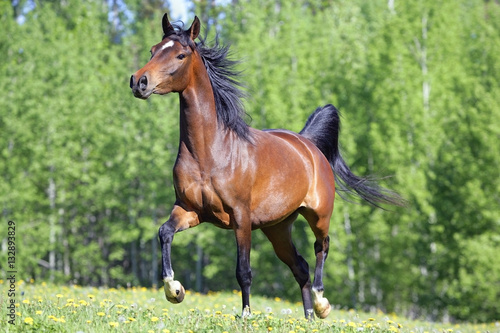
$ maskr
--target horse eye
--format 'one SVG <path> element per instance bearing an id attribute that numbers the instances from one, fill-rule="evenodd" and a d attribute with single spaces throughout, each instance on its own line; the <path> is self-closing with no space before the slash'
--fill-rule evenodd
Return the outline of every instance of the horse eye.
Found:
<path id="1" fill-rule="evenodd" d="M 185 58 L 186 56 L 186 55 L 182 53 L 178 55 L 177 58 L 177 59 L 181 60 Z"/>

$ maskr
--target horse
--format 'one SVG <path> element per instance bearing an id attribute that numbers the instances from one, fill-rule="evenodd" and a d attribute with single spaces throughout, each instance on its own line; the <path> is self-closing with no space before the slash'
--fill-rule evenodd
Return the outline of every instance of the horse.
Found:
<path id="1" fill-rule="evenodd" d="M 250 127 L 244 120 L 243 95 L 235 66 L 237 62 L 228 58 L 229 47 L 217 44 L 208 48 L 203 38 L 196 42 L 200 32 L 200 21 L 197 16 L 187 30 L 178 25 L 171 25 L 166 13 L 162 18 L 163 39 L 151 48 L 151 58 L 147 64 L 130 77 L 130 86 L 135 97 L 146 100 L 153 94 L 178 93 L 180 102 L 180 133 L 178 153 L 173 169 L 173 176 L 176 199 L 169 218 L 159 229 L 162 258 L 162 275 L 166 299 L 173 303 L 181 303 L 185 296 L 185 288 L 174 277 L 171 259 L 171 244 L 176 233 L 206 222 L 234 231 L 237 248 L 236 278 L 241 289 L 243 317 L 250 315 L 250 290 L 252 279 L 250 256 L 252 230 L 260 229 L 266 235 L 279 259 L 289 266 L 301 290 L 305 318 L 312 319 L 315 315 L 325 319 L 331 309 L 330 301 L 324 297 L 323 268 L 329 249 L 329 228 L 337 184 L 342 192 L 354 195 L 376 206 L 388 204 L 402 205 L 402 198 L 396 193 L 381 187 L 372 179 L 355 176 L 340 155 L 338 141 L 340 126 L 339 111 L 332 105 L 321 106 L 311 114 L 302 130 L 298 133 L 282 129 L 258 130 Z M 306 219 L 315 237 L 314 248 L 316 259 L 313 282 L 311 282 L 308 263 L 297 251 L 291 239 L 292 224 L 300 214 Z"/>

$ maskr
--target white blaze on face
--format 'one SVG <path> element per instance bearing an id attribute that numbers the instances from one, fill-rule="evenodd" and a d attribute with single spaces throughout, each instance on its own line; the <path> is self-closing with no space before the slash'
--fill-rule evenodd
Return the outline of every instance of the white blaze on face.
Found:
<path id="1" fill-rule="evenodd" d="M 174 41 L 172 40 L 170 40 L 170 41 L 164 44 L 161 48 L 161 50 L 163 50 L 167 48 L 172 47 L 174 45 Z"/>

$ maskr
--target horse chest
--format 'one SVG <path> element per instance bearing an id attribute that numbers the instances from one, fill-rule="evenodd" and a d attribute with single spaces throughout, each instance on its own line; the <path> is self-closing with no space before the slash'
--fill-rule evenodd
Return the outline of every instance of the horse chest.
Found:
<path id="1" fill-rule="evenodd" d="M 209 176 L 204 175 L 199 166 L 196 162 L 188 160 L 186 161 L 178 160 L 174 169 L 174 184 L 178 198 L 187 208 L 196 212 L 200 216 L 201 220 L 211 222 L 224 228 L 231 227 L 230 215 L 224 209 L 223 201 L 218 194 Z"/>

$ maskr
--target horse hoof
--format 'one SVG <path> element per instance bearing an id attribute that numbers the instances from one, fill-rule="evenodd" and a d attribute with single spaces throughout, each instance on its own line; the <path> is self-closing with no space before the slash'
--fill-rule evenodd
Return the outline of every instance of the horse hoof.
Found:
<path id="1" fill-rule="evenodd" d="M 172 303 L 177 304 L 182 302 L 185 296 L 185 290 L 181 283 L 180 282 L 175 280 L 176 281 L 165 281 L 164 283 L 164 287 L 165 295 L 167 300 Z"/>
<path id="2" fill-rule="evenodd" d="M 314 311 L 316 315 L 317 316 L 321 319 L 325 319 L 329 314 L 331 310 L 331 306 L 327 298 L 321 298 L 316 301 L 316 302 L 314 306 Z"/>

